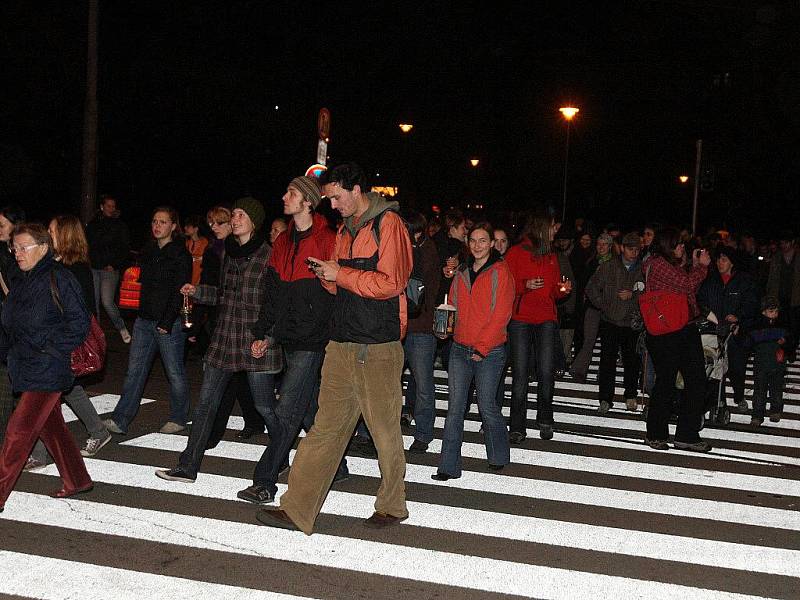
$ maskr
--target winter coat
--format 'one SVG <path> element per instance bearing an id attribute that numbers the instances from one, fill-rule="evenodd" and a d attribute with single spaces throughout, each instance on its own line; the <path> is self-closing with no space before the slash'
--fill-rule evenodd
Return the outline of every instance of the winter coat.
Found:
<path id="1" fill-rule="evenodd" d="M 312 257 L 322 260 L 329 260 L 333 251 L 336 235 L 323 216 L 315 213 L 311 228 L 304 232 L 298 232 L 293 221 L 289 223 L 288 229 L 280 234 L 274 243 L 265 280 L 265 300 L 262 304 L 258 320 L 251 329 L 255 339 L 271 338 L 288 350 L 301 350 L 322 352 L 330 337 L 330 321 L 334 296 L 324 288 L 306 262 L 307 258 Z"/>
<path id="2" fill-rule="evenodd" d="M 266 279 L 271 250 L 261 232 L 256 232 L 247 243 L 240 246 L 231 234 L 225 241 L 225 253 L 219 285 L 198 285 L 193 298 L 195 302 L 218 307 L 217 320 L 204 360 L 213 367 L 230 372 L 244 371 L 278 373 L 282 368 L 282 351 L 279 345 L 272 343 L 263 358 L 254 358 L 251 353 L 252 343 L 256 338 L 251 331 L 258 319 L 260 310 L 266 299 Z"/>
<path id="3" fill-rule="evenodd" d="M 560 291 L 560 283 L 561 271 L 556 254 L 552 253 L 544 255 L 533 255 L 530 249 L 530 243 L 526 238 L 523 241 L 509 249 L 504 258 L 513 276 L 516 295 L 512 317 L 513 320 L 534 324 L 538 324 L 550 321 L 557 321 L 556 300 L 566 297 L 566 293 Z M 526 280 L 542 277 L 544 281 L 544 287 L 532 291 L 526 287 Z"/>
<path id="4" fill-rule="evenodd" d="M 715 313 L 721 323 L 728 314 L 736 316 L 741 327 L 749 329 L 759 315 L 760 302 L 756 286 L 751 276 L 744 272 L 735 272 L 730 280 L 725 285 L 717 269 L 712 269 L 696 294 L 698 304 L 709 309 Z"/>
<path id="5" fill-rule="evenodd" d="M 109 218 L 100 214 L 86 226 L 86 234 L 89 245 L 89 251 L 91 267 L 95 269 L 103 269 L 109 265 L 117 270 L 121 270 L 127 261 L 130 250 L 130 239 L 128 227 L 121 219 L 115 217 Z"/>
<path id="6" fill-rule="evenodd" d="M 588 282 L 586 289 L 586 295 L 590 302 L 600 311 L 602 320 L 620 327 L 631 327 L 631 320 L 636 311 L 638 300 L 635 292 L 629 300 L 621 300 L 618 296 L 619 290 L 628 290 L 633 291 L 635 283 L 643 281 L 641 263 L 637 261 L 630 271 L 626 268 L 621 257 L 615 257 L 600 265 Z"/>
<path id="7" fill-rule="evenodd" d="M 460 240 L 449 236 L 443 227 L 438 234 L 433 238 L 435 243 L 439 258 L 438 263 L 438 274 L 440 278 L 440 283 L 438 292 L 435 303 L 437 305 L 441 304 L 444 300 L 444 296 L 448 293 L 453 279 L 445 276 L 443 270 L 446 264 L 447 259 L 451 257 L 457 257 L 460 263 L 464 263 L 467 255 L 467 249 L 465 244 Z"/>
<path id="8" fill-rule="evenodd" d="M 70 366 L 70 353 L 83 342 L 89 331 L 89 315 L 80 286 L 75 276 L 54 260 L 49 251 L 30 271 L 24 272 L 12 288 L 2 307 L 3 340 L 0 344 L 0 354 L 6 356 L 10 379 L 15 392 L 34 391 L 51 392 L 68 390 L 73 384 L 74 379 Z M 63 312 L 57 306 L 51 291 L 52 272 Z"/>
<path id="9" fill-rule="evenodd" d="M 781 270 L 785 261 L 781 252 L 777 252 L 771 259 L 769 269 L 766 288 L 767 295 L 780 298 Z M 793 260 L 793 270 L 792 287 L 790 291 L 790 303 L 791 307 L 800 306 L 800 254 L 796 250 Z"/>
<path id="10" fill-rule="evenodd" d="M 184 245 L 183 240 L 172 240 L 161 248 L 153 241 L 147 244 L 140 255 L 140 279 L 141 287 L 139 317 L 156 322 L 158 328 L 171 331 L 182 305 L 183 297 L 180 293 L 180 288 L 191 280 L 191 257 Z"/>
<path id="11" fill-rule="evenodd" d="M 84 262 L 78 262 L 71 265 L 62 265 L 76 277 L 82 292 L 84 301 L 90 313 L 96 316 L 96 308 L 94 294 L 94 290 L 93 275 L 89 264 Z"/>
<path id="12" fill-rule="evenodd" d="M 451 285 L 449 300 L 456 309 L 456 322 L 454 334 L 454 342 L 473 348 L 474 352 L 483 357 L 487 356 L 492 349 L 505 343 L 507 338 L 507 325 L 511 317 L 512 306 L 514 301 L 514 281 L 508 265 L 494 248 L 487 263 L 475 274 L 469 273 L 475 261 L 472 257 L 458 269 Z"/>

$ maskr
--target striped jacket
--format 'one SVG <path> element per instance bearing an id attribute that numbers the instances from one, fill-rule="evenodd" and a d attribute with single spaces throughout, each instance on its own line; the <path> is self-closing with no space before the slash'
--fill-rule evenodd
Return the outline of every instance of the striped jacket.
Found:
<path id="1" fill-rule="evenodd" d="M 198 303 L 218 306 L 217 324 L 213 332 L 210 344 L 205 356 L 205 361 L 212 366 L 225 371 L 264 371 L 272 373 L 281 372 L 283 365 L 282 349 L 278 345 L 271 344 L 264 357 L 257 359 L 251 356 L 251 346 L 254 339 L 251 329 L 258 319 L 260 309 L 265 299 L 265 282 L 271 249 L 259 232 L 247 243 L 240 247 L 231 235 L 226 240 L 226 253 L 221 273 L 219 286 L 199 285 L 193 298 Z"/>

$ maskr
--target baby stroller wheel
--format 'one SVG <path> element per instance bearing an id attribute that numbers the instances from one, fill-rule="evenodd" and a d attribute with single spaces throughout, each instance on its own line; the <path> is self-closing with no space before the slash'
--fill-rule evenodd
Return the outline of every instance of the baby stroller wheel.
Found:
<path id="1" fill-rule="evenodd" d="M 716 414 L 716 418 L 715 419 L 717 423 L 724 425 L 729 425 L 731 418 L 731 414 L 730 410 L 726 407 L 719 409 Z"/>

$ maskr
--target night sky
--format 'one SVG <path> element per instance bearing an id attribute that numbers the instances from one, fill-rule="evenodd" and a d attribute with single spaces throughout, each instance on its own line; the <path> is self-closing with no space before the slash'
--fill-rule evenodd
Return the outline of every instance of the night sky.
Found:
<path id="1" fill-rule="evenodd" d="M 566 128 L 557 108 L 571 102 L 582 109 L 571 127 L 567 213 L 638 226 L 647 219 L 690 221 L 692 187 L 677 184 L 679 173 L 694 174 L 695 139 L 703 137 L 715 189 L 701 193 L 701 222 L 762 229 L 780 217 L 781 225 L 798 217 L 800 161 L 800 3 L 734 1 L 531 2 L 523 9 L 495 3 L 416 2 L 355 4 L 254 2 L 101 2 L 99 50 L 100 159 L 98 192 L 116 195 L 129 225 L 145 227 L 150 207 L 169 201 L 186 214 L 251 193 L 276 213 L 285 184 L 315 161 L 317 111 L 325 105 L 332 113 L 330 163 L 353 159 L 364 166 L 375 181 L 400 186 L 402 202 L 424 209 L 480 202 L 492 212 L 523 208 L 535 201 L 561 205 Z M 79 2 L 4 2 L 2 8 L 3 93 L 0 97 L 0 203 L 21 202 L 40 218 L 78 207 L 80 185 L 87 7 Z M 415 124 L 409 136 L 399 132 L 399 122 Z M 482 161 L 474 170 L 467 161 L 474 156 Z"/>

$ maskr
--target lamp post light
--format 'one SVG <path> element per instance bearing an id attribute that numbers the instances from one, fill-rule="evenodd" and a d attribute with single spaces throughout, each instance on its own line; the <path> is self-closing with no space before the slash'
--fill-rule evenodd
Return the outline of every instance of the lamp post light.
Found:
<path id="1" fill-rule="evenodd" d="M 572 106 L 560 107 L 559 111 L 563 116 L 566 121 L 567 128 L 566 139 L 565 161 L 564 172 L 563 192 L 562 211 L 562 218 L 561 222 L 564 223 L 566 219 L 567 191 L 568 164 L 569 156 L 570 124 L 572 120 L 581 109 Z"/>
<path id="2" fill-rule="evenodd" d="M 681 184 L 685 184 L 688 182 L 689 178 L 689 176 L 687 175 L 680 175 L 678 178 L 678 179 Z"/>
<path id="3" fill-rule="evenodd" d="M 478 158 L 471 158 L 470 161 L 469 161 L 472 167 L 476 167 L 479 165 L 480 161 Z"/>
<path id="4" fill-rule="evenodd" d="M 399 127 L 403 133 L 408 133 L 412 130 L 414 126 L 413 124 L 406 123 L 402 123 L 398 125 L 400 126 Z"/>

